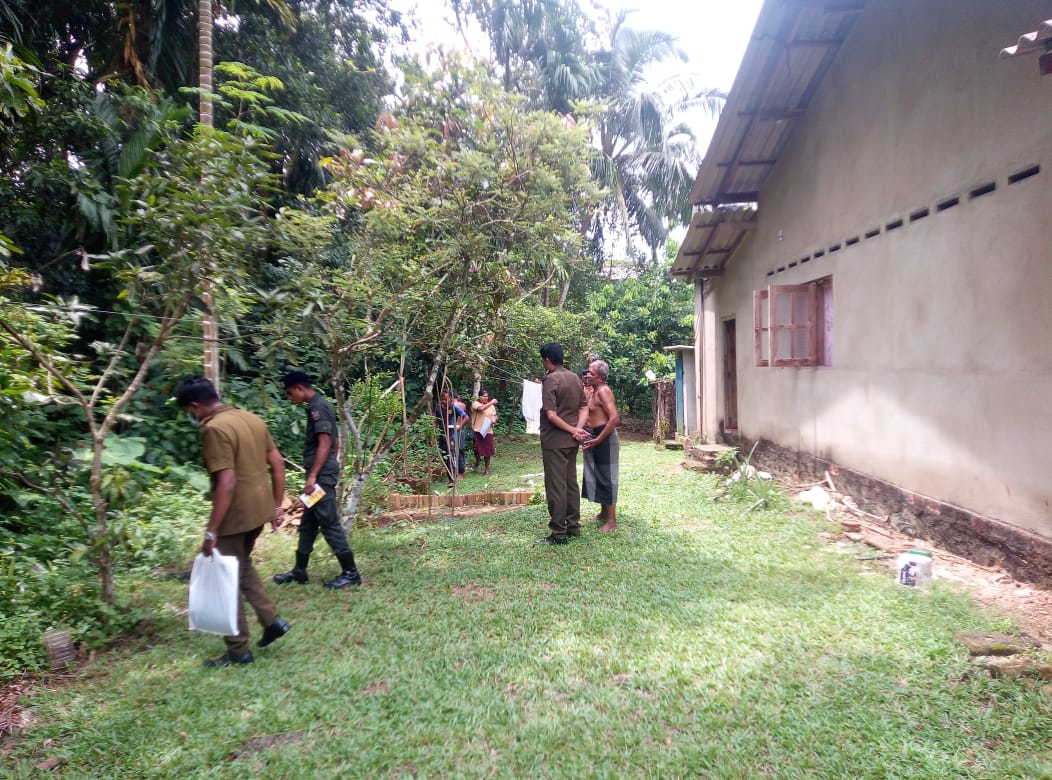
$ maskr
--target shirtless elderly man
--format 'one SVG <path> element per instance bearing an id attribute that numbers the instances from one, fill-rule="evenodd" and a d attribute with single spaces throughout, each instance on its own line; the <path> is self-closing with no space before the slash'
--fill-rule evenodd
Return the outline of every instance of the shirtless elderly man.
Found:
<path id="1" fill-rule="evenodd" d="M 593 389 L 588 401 L 585 429 L 591 437 L 583 441 L 584 459 L 582 497 L 602 506 L 595 519 L 602 523 L 599 531 L 610 532 L 617 529 L 616 508 L 619 477 L 619 439 L 616 431 L 620 418 L 612 391 L 607 383 L 609 367 L 605 361 L 597 360 L 589 364 L 587 384 Z"/>

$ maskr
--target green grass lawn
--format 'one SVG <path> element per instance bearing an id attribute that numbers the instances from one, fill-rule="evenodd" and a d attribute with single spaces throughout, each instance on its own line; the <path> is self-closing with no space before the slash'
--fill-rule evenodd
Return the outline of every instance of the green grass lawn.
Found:
<path id="1" fill-rule="evenodd" d="M 547 531 L 544 505 L 473 517 L 437 515 L 432 523 L 402 522 L 357 530 L 351 541 L 366 581 L 360 589 L 329 592 L 319 585 L 338 568 L 320 538 L 309 585 L 270 586 L 293 630 L 242 668 L 204 669 L 199 662 L 222 651 L 221 639 L 185 631 L 186 586 L 175 582 L 123 583 L 159 605 L 149 636 L 89 663 L 77 684 L 41 693 L 33 703 L 38 722 L 19 738 L 0 775 L 16 778 L 39 777 L 33 765 L 53 757 L 64 762 L 52 774 L 66 778 L 291 778 L 498 777 L 545 778 L 1052 778 L 1050 700 L 1037 688 L 972 672 L 968 654 L 952 637 L 957 630 L 1009 629 L 1007 621 L 984 615 L 964 596 L 937 582 L 929 593 L 900 587 L 883 568 L 833 551 L 817 534 L 830 529 L 824 516 L 798 509 L 746 512 L 742 505 L 711 501 L 717 479 L 681 469 L 682 453 L 658 451 L 645 442 L 622 445 L 620 531 L 607 535 L 585 522 L 582 537 L 563 547 L 533 545 Z M 469 473 L 459 492 L 525 487 L 541 470 L 537 440 L 499 443 L 491 478 Z M 293 535 L 264 535 L 257 562 L 267 576 L 292 562 Z"/>

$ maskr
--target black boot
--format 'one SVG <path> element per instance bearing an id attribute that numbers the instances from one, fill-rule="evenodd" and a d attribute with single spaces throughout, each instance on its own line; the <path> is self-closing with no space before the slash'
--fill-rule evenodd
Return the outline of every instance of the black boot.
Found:
<path id="1" fill-rule="evenodd" d="M 349 552 L 338 557 L 343 571 L 339 576 L 332 580 L 327 581 L 323 584 L 327 588 L 338 589 L 353 585 L 357 586 L 361 584 L 362 579 L 360 574 L 356 568 L 353 552 Z"/>
<path id="2" fill-rule="evenodd" d="M 309 554 L 305 555 L 296 552 L 296 562 L 294 568 L 287 572 L 277 574 L 273 576 L 273 581 L 278 584 L 283 584 L 291 582 L 296 582 L 302 584 L 308 584 L 308 578 L 307 569 L 309 561 Z"/>

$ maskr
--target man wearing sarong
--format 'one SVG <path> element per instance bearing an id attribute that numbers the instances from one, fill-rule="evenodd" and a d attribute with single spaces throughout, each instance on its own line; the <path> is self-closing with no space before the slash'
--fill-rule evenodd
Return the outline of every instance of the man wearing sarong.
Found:
<path id="1" fill-rule="evenodd" d="M 605 361 L 595 360 L 589 366 L 587 383 L 592 389 L 588 404 L 588 411 L 585 428 L 590 437 L 583 442 L 584 460 L 582 495 L 585 499 L 601 505 L 601 510 L 595 519 L 602 524 L 599 531 L 610 532 L 617 529 L 616 508 L 619 478 L 619 439 L 616 429 L 620 420 L 613 393 L 607 383 L 609 367 Z"/>

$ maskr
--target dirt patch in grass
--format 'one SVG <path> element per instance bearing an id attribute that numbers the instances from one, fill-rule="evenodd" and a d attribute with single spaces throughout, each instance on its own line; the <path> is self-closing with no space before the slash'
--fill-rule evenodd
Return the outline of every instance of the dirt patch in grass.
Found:
<path id="1" fill-rule="evenodd" d="M 497 594 L 491 589 L 471 583 L 454 587 L 452 591 L 453 596 L 469 602 L 477 602 L 493 600 Z"/>
<path id="2" fill-rule="evenodd" d="M 30 694 L 32 687 L 29 681 L 18 681 L 4 686 L 0 691 L 0 733 L 9 734 L 19 730 L 29 722 L 26 714 L 19 705 L 19 701 L 22 696 Z"/>
<path id="3" fill-rule="evenodd" d="M 824 535 L 832 542 L 864 544 L 870 552 L 861 554 L 857 557 L 880 560 L 892 577 L 896 575 L 898 555 L 895 551 L 921 547 L 932 552 L 933 580 L 952 583 L 966 590 L 976 602 L 992 613 L 1014 618 L 1024 633 L 1047 642 L 1052 642 L 1052 592 L 1015 579 L 1004 569 L 984 566 L 940 548 L 930 540 L 916 538 L 876 519 L 849 510 L 839 505 L 831 508 L 829 515 L 831 520 L 844 523 L 851 528 L 862 526 L 862 533 L 850 532 Z M 883 549 L 866 545 L 866 525 L 879 530 L 879 538 L 888 542 Z M 784 486 L 788 495 L 795 495 L 794 486 Z"/>
<path id="4" fill-rule="evenodd" d="M 389 686 L 386 680 L 379 680 L 368 685 L 363 692 L 362 695 L 366 696 L 385 695 L 389 694 L 390 691 Z"/>
<path id="5" fill-rule="evenodd" d="M 936 579 L 956 583 L 968 590 L 976 601 L 994 612 L 1015 617 L 1025 633 L 1048 642 L 1052 642 L 1052 592 L 1015 580 L 1012 576 L 1003 570 L 984 567 L 928 544 L 924 547 L 933 551 L 933 571 Z M 896 562 L 889 559 L 889 568 L 893 568 Z"/>
<path id="6" fill-rule="evenodd" d="M 303 732 L 292 732 L 288 733 L 255 737 L 246 740 L 237 750 L 230 754 L 229 760 L 250 758 L 258 754 L 276 747 L 283 747 L 296 744 L 302 741 L 304 737 Z"/>
<path id="7" fill-rule="evenodd" d="M 374 528 L 380 528 L 388 526 L 400 521 L 419 523 L 436 522 L 453 517 L 472 517 L 502 512 L 522 508 L 518 506 L 488 505 L 458 507 L 453 510 L 447 507 L 436 508 L 430 511 L 424 510 L 403 510 L 389 512 L 362 520 L 363 525 Z"/>

